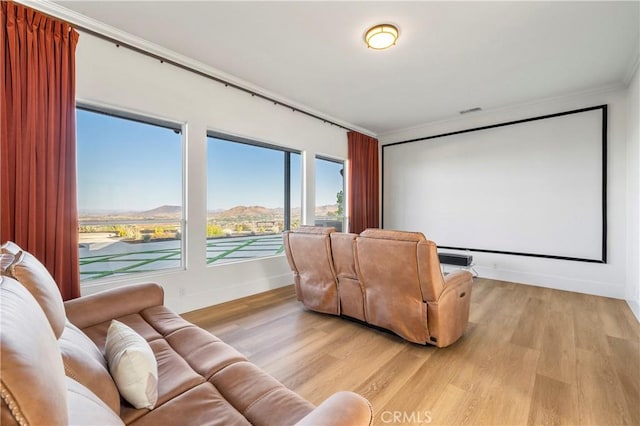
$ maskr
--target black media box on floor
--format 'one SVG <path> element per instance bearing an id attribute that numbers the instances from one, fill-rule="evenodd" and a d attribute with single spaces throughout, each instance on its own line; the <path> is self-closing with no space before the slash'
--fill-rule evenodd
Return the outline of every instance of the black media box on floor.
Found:
<path id="1" fill-rule="evenodd" d="M 440 263 L 467 267 L 472 265 L 473 260 L 473 256 L 469 255 L 456 254 L 450 253 L 438 253 Z"/>

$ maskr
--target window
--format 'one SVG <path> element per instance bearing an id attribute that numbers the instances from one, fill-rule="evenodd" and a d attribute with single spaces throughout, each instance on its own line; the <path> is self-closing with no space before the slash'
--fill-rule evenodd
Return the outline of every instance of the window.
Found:
<path id="1" fill-rule="evenodd" d="M 182 267 L 183 203 L 183 145 L 180 126 L 139 117 L 126 117 L 111 113 L 82 107 L 77 109 L 77 163 L 79 226 L 79 257 L 81 282 L 102 278 Z"/>
<path id="2" fill-rule="evenodd" d="M 344 218 L 344 163 L 341 161 L 329 159 L 321 157 L 316 157 L 315 161 L 316 179 L 316 194 L 315 225 L 334 227 L 340 232 L 343 230 Z"/>
<path id="3" fill-rule="evenodd" d="M 207 264 L 223 263 L 253 258 L 277 255 L 283 252 L 282 230 L 298 228 L 301 220 L 301 157 L 299 153 L 281 148 L 210 133 L 207 144 Z"/>

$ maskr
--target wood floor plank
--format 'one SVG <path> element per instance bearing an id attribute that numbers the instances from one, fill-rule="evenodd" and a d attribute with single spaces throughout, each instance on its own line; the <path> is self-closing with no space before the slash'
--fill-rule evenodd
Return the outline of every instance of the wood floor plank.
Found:
<path id="1" fill-rule="evenodd" d="M 640 335 L 637 330 L 637 321 L 631 322 L 629 317 L 624 313 L 629 311 L 625 301 L 610 298 L 596 297 L 599 318 L 602 323 L 602 328 L 605 334 L 609 336 L 632 340 L 640 340 Z"/>
<path id="2" fill-rule="evenodd" d="M 438 425 L 448 425 L 453 423 L 458 424 L 468 424 L 467 418 L 469 410 L 473 411 L 475 407 L 473 406 L 472 395 L 452 385 L 447 385 L 442 393 L 430 409 L 423 412 L 422 418 L 428 418 L 429 424 Z"/>
<path id="3" fill-rule="evenodd" d="M 470 319 L 467 330 L 460 340 L 446 349 L 408 343 L 397 336 L 342 318 L 308 311 L 297 300 L 292 286 L 185 314 L 185 318 L 201 326 L 243 352 L 254 363 L 314 404 L 318 404 L 338 390 L 354 390 L 368 398 L 374 407 L 374 425 L 401 424 L 426 424 L 427 411 L 431 424 L 466 425 L 511 424 L 597 424 L 601 425 L 640 424 L 640 327 L 624 301 L 487 279 L 476 279 L 473 286 Z M 405 421 L 392 423 L 393 415 Z"/>
<path id="4" fill-rule="evenodd" d="M 609 347 L 606 336 L 598 309 L 598 304 L 597 297 L 580 294 L 576 296 L 576 302 L 572 307 L 576 343 L 576 347 L 596 353 L 603 357 L 609 355 Z"/>
<path id="5" fill-rule="evenodd" d="M 302 393 L 316 395 L 322 399 L 326 399 L 334 393 L 331 389 L 354 389 L 369 378 L 385 364 L 396 356 L 402 350 L 401 346 L 380 344 L 382 342 L 378 342 L 373 344 L 379 348 L 376 354 L 375 361 L 355 363 L 351 362 L 344 362 L 344 359 L 339 358 L 331 368 L 331 374 L 326 374 L 321 377 L 321 380 L 307 382 L 298 387 Z M 370 352 L 370 346 L 360 346 L 352 352 L 353 359 L 363 359 L 365 352 Z"/>
<path id="6" fill-rule="evenodd" d="M 630 423 L 634 425 L 640 425 L 640 386 L 640 342 L 634 339 L 630 340 L 613 337 L 608 337 L 612 355 L 612 365 L 618 378 L 630 417 Z"/>
<path id="7" fill-rule="evenodd" d="M 535 371 L 531 368 L 527 369 L 522 367 L 538 364 L 539 351 L 529 348 L 512 344 L 506 344 L 498 348 L 499 356 L 494 366 L 494 370 L 489 387 L 479 401 L 476 413 L 470 417 L 471 423 L 479 425 L 503 425 L 526 424 L 535 381 Z"/>
<path id="8" fill-rule="evenodd" d="M 549 311 L 545 312 L 546 320 L 543 325 L 544 329 L 541 336 L 540 358 L 537 367 L 537 373 L 553 379 L 561 381 L 570 384 L 575 384 L 576 380 L 576 356 L 575 335 L 573 317 L 570 311 Z"/>
<path id="9" fill-rule="evenodd" d="M 576 352 L 577 358 L 577 379 L 579 423 L 585 425 L 601 425 L 605 424 L 626 425 L 632 424 L 623 393 L 616 374 L 608 356 L 602 356 L 595 352 L 578 348 Z"/>
<path id="10" fill-rule="evenodd" d="M 526 304 L 527 298 L 523 298 L 521 293 L 513 290 L 517 288 L 514 284 L 510 286 L 503 282 L 502 285 L 494 287 L 481 304 L 472 304 L 470 315 L 470 321 L 476 323 L 491 322 L 497 317 L 502 318 L 507 316 L 519 318 Z M 474 284 L 474 289 L 482 284 Z M 472 299 L 473 297 L 473 290 L 472 291 Z"/>
<path id="11" fill-rule="evenodd" d="M 359 383 L 353 390 L 362 395 L 369 400 L 374 408 L 385 406 L 393 396 L 402 392 L 405 388 L 406 382 L 415 375 L 417 370 L 425 363 L 427 362 L 434 351 L 427 348 L 419 347 L 418 345 L 406 344 L 401 349 L 394 357 L 381 366 L 372 374 L 367 378 Z"/>
<path id="12" fill-rule="evenodd" d="M 544 375 L 538 374 L 536 378 L 529 413 L 527 425 L 574 425 L 579 424 L 577 386 L 553 379 Z"/>
<path id="13" fill-rule="evenodd" d="M 415 373 L 404 385 L 401 390 L 392 396 L 384 406 L 380 407 L 374 407 L 374 412 L 393 411 L 407 412 L 431 410 L 439 397 L 448 385 L 455 374 L 459 364 L 451 355 L 454 351 L 450 351 L 446 350 L 436 350 L 431 353 L 428 360 L 422 363 Z"/>
<path id="14" fill-rule="evenodd" d="M 548 306 L 543 300 L 533 297 L 528 297 L 525 306 L 510 340 L 511 343 L 534 349 L 540 349 L 543 340 L 543 336 L 547 323 L 549 311 Z M 531 318 L 537 318 L 537 321 L 531 321 Z"/>

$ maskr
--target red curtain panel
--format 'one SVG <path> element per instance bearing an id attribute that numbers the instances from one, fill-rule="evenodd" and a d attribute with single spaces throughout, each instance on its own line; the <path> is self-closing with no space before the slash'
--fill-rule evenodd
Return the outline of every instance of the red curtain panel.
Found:
<path id="1" fill-rule="evenodd" d="M 66 23 L 53 19 L 30 8 L 11 2 L 1 1 L 0 53 L 1 57 L 0 130 L 0 188 L 2 200 L 0 211 L 0 241 L 13 241 L 38 258 L 48 269 L 58 284 L 65 300 L 79 296 L 76 177 L 75 98 L 75 51 L 79 34 Z"/>
<path id="2" fill-rule="evenodd" d="M 349 196 L 348 200 L 349 232 L 359 233 L 368 228 L 379 228 L 379 183 L 378 140 L 357 132 L 351 131 L 347 133 L 348 143 Z"/>

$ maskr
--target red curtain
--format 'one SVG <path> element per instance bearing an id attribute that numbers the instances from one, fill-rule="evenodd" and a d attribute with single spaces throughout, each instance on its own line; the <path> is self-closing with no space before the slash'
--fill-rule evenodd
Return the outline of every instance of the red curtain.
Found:
<path id="1" fill-rule="evenodd" d="M 379 228 L 379 174 L 378 151 L 378 140 L 354 131 L 347 132 L 348 142 L 349 180 L 350 180 L 348 204 L 349 226 L 349 232 L 359 233 L 368 228 Z"/>
<path id="2" fill-rule="evenodd" d="M 58 284 L 65 300 L 79 296 L 76 178 L 75 126 L 75 51 L 79 34 L 66 23 L 55 20 L 27 7 L 0 0 L 2 28 L 0 34 L 1 61 L 0 126 L 0 187 L 2 202 L 0 210 L 0 242 L 11 240 L 38 258 L 48 269 Z"/>

